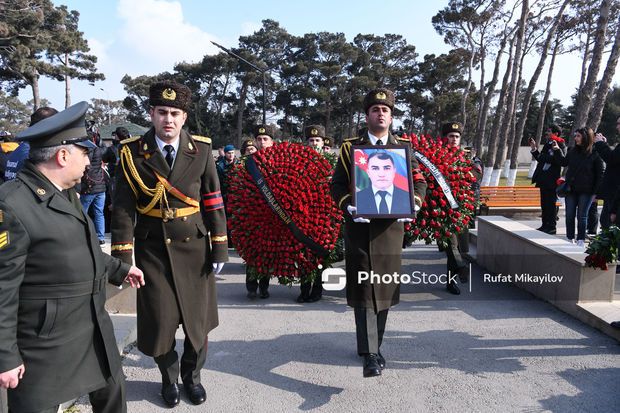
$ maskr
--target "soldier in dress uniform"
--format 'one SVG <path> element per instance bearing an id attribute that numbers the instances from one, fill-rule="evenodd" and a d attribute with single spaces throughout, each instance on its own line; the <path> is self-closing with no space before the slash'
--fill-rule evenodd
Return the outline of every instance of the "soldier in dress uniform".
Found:
<path id="1" fill-rule="evenodd" d="M 359 137 L 346 139 L 341 148 L 340 155 L 331 184 L 331 193 L 338 206 L 345 212 L 345 226 L 346 292 L 348 305 L 354 308 L 358 354 L 364 357 L 363 377 L 379 376 L 385 365 L 385 360 L 380 351 L 389 308 L 399 302 L 399 283 L 372 283 L 368 280 L 360 282 L 358 278 L 360 271 L 386 274 L 401 273 L 401 255 L 404 232 L 404 222 L 412 219 L 367 219 L 354 216 L 356 209 L 352 204 L 351 181 L 351 145 L 393 145 L 410 143 L 391 134 L 390 129 L 394 104 L 394 95 L 392 91 L 381 88 L 369 92 L 364 99 L 364 107 L 368 128 L 362 130 Z M 426 183 L 418 168 L 417 160 L 411 155 L 416 209 L 421 206 L 426 190 Z"/>
<path id="2" fill-rule="evenodd" d="M 191 92 L 186 86 L 170 81 L 154 83 L 149 90 L 150 115 L 153 126 L 144 136 L 135 136 L 121 142 L 120 153 L 122 171 L 118 171 L 112 223 L 112 254 L 130 263 L 134 252 L 137 265 L 144 269 L 147 285 L 137 293 L 138 343 L 139 350 L 154 359 L 162 375 L 162 396 L 167 406 L 174 407 L 180 402 L 179 373 L 191 403 L 200 404 L 206 400 L 206 392 L 201 383 L 200 373 L 206 359 L 208 333 L 218 325 L 215 278 L 228 258 L 227 245 L 226 218 L 210 138 L 192 135 L 182 130 L 191 101 Z M 175 349 L 175 333 L 181 323 L 185 334 L 184 351 L 180 361 Z"/>
<path id="3" fill-rule="evenodd" d="M 120 286 L 125 280 L 137 288 L 145 282 L 139 269 L 101 252 L 93 222 L 82 211 L 74 186 L 79 182 L 88 163 L 88 149 L 95 145 L 87 137 L 84 119 L 89 104 L 81 102 L 34 125 L 17 135 L 17 139 L 30 143 L 30 157 L 15 179 L 0 186 L 0 387 L 8 389 L 8 403 L 10 412 L 57 412 L 60 404 L 88 393 L 94 412 L 126 413 L 126 401 L 121 361 L 110 318 L 104 307 L 106 299 L 105 286 L 107 281 Z"/>
<path id="4" fill-rule="evenodd" d="M 254 299 L 258 296 L 262 299 L 269 298 L 270 295 L 268 290 L 270 278 L 266 276 L 256 280 L 253 270 L 246 267 L 246 280 L 247 298 Z M 275 128 L 270 125 L 259 124 L 254 127 L 254 142 L 259 150 L 265 149 L 274 145 L 275 132 Z"/>
<path id="5" fill-rule="evenodd" d="M 316 302 L 322 298 L 323 289 L 322 282 L 319 275 L 313 282 L 304 277 L 301 277 L 300 290 L 300 294 L 296 300 L 298 303 L 309 302 Z M 325 140 L 325 128 L 320 125 L 310 125 L 305 128 L 304 133 L 307 146 L 314 148 L 318 153 L 323 153 L 323 151 Z"/>
<path id="6" fill-rule="evenodd" d="M 457 235 L 453 233 L 450 238 L 446 251 L 447 259 L 447 270 L 449 274 L 458 274 L 460 282 L 464 283 L 468 282 L 469 277 L 467 264 L 462 257 L 461 253 L 467 253 L 469 249 L 469 232 L 467 228 L 463 228 L 463 232 Z M 461 123 L 457 122 L 450 122 L 442 124 L 441 135 L 447 145 L 451 147 L 461 148 L 461 139 L 463 131 L 463 127 Z M 474 156 L 470 147 L 465 147 L 463 150 L 472 162 L 472 169 L 470 173 L 474 176 L 475 180 L 472 184 L 472 188 L 476 194 L 474 198 L 479 199 L 479 190 L 483 172 L 482 167 L 482 161 L 476 156 Z M 447 291 L 455 295 L 460 295 L 460 290 L 456 281 L 449 281 L 446 285 Z"/>

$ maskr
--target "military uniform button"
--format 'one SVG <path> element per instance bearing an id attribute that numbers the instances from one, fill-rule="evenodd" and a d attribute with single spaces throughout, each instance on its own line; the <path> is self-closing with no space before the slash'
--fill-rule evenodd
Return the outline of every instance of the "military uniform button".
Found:
<path id="1" fill-rule="evenodd" d="M 182 221 L 185 221 L 183 222 L 187 221 L 188 218 L 185 216 L 183 218 L 182 216 Z"/>
<path id="2" fill-rule="evenodd" d="M 184 239 L 184 242 L 189 242 L 190 240 L 190 238 L 188 237 Z"/>
<path id="3" fill-rule="evenodd" d="M 169 238 L 168 237 L 165 241 L 166 244 L 170 244 L 172 240 Z"/>

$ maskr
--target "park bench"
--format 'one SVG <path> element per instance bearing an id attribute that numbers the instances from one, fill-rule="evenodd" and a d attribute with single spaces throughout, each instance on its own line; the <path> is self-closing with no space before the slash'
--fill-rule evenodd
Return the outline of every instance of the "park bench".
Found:
<path id="1" fill-rule="evenodd" d="M 540 192 L 538 188 L 530 186 L 491 186 L 487 187 L 481 187 L 481 201 L 489 207 L 540 207 Z"/>

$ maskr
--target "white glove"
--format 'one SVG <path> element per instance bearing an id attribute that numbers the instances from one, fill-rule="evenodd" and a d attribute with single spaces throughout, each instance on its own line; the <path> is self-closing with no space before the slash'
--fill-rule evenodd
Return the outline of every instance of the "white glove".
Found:
<path id="1" fill-rule="evenodd" d="M 359 223 L 370 223 L 370 220 L 362 217 L 357 217 L 353 219 L 354 222 Z M 351 216 L 355 216 L 353 215 L 357 210 L 357 208 L 351 205 L 349 205 L 348 204 L 347 209 Z"/>
<path id="2" fill-rule="evenodd" d="M 215 275 L 218 275 L 221 271 L 224 265 L 224 263 L 223 262 L 219 262 L 217 263 L 213 263 L 213 271 Z"/>
<path id="3" fill-rule="evenodd" d="M 398 221 L 396 222 L 409 223 L 413 221 L 413 219 L 411 218 L 400 218 L 396 220 Z"/>

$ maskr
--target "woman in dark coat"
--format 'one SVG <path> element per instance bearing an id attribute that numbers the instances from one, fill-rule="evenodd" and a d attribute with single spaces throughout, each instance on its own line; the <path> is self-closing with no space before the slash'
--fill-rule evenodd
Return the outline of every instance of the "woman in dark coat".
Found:
<path id="1" fill-rule="evenodd" d="M 577 218 L 577 245 L 584 246 L 588 210 L 602 181 L 604 168 L 602 159 L 597 154 L 592 152 L 594 134 L 591 128 L 581 128 L 576 131 L 574 136 L 575 144 L 564 157 L 558 145 L 554 143 L 554 155 L 561 165 L 568 167 L 565 176 L 571 190 L 565 199 L 567 239 L 575 243 L 575 218 Z"/>

